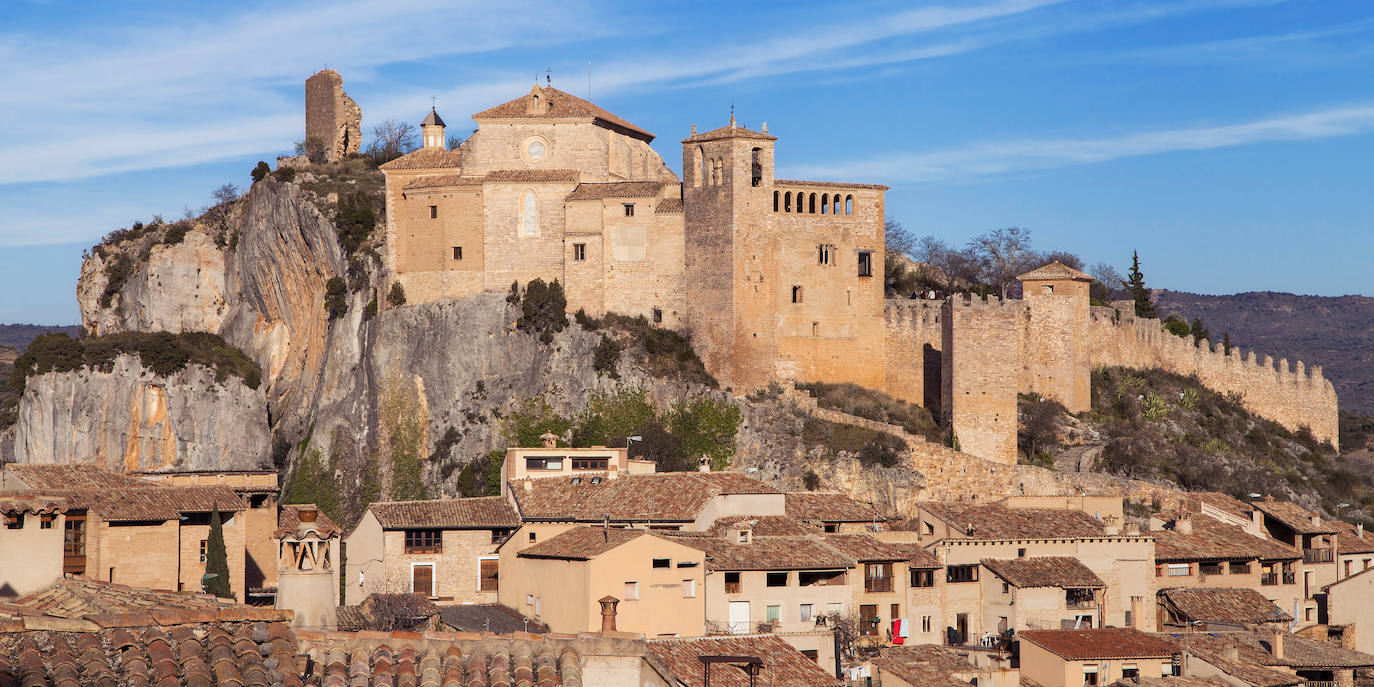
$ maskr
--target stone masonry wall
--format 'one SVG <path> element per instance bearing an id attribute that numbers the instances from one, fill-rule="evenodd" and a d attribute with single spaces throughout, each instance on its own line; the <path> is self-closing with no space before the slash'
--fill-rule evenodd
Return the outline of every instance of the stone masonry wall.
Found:
<path id="1" fill-rule="evenodd" d="M 943 344 L 941 317 L 943 301 L 892 299 L 884 303 L 885 366 L 884 389 L 889 395 L 927 408 L 935 418 L 940 417 L 941 355 Z"/>
<path id="2" fill-rule="evenodd" d="M 1016 463 L 1018 375 L 1021 367 L 1019 337 L 1025 312 L 1020 301 L 1007 301 L 952 298 L 947 300 L 942 312 L 944 320 L 942 354 L 942 421 L 953 429 L 961 450 L 988 460 L 1010 464 Z"/>
<path id="3" fill-rule="evenodd" d="M 1094 307 L 1091 314 L 1090 330 L 1093 365 L 1156 368 L 1183 375 L 1194 375 L 1206 386 L 1219 392 L 1240 395 L 1244 406 L 1251 411 L 1295 431 L 1306 425 L 1318 439 L 1338 444 L 1338 404 L 1333 385 L 1323 377 L 1321 366 L 1306 367 L 1301 360 L 1292 367 L 1287 359 L 1280 359 L 1276 369 L 1273 357 L 1266 355 L 1260 360 L 1253 351 L 1245 353 L 1235 346 L 1228 356 L 1218 345 L 1215 349 L 1205 340 L 1194 346 L 1191 338 L 1177 337 L 1163 330 L 1158 320 L 1136 318 L 1130 309 Z"/>
<path id="4" fill-rule="evenodd" d="M 1091 362 L 1088 329 L 1089 301 L 1086 282 L 1063 280 L 1047 284 L 1041 281 L 1037 286 L 1052 286 L 1052 293 L 1041 293 L 1027 285 L 1025 298 L 1021 302 L 1026 311 L 1022 324 L 1023 330 L 1019 336 L 1021 343 L 1021 368 L 1018 391 L 1036 393 L 1060 402 L 1071 412 L 1076 413 L 1091 410 Z"/>

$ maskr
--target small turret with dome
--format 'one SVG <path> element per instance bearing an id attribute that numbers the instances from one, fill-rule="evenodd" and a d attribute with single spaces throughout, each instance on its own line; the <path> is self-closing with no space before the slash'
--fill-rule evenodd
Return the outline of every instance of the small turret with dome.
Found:
<path id="1" fill-rule="evenodd" d="M 430 148 L 442 150 L 446 148 L 445 133 L 445 124 L 433 106 L 430 112 L 421 124 L 423 144 L 423 148 L 430 149 Z"/>

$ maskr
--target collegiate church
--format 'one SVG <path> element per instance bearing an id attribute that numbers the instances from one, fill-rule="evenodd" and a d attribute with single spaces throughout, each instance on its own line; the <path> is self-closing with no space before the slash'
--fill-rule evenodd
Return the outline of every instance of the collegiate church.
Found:
<path id="1" fill-rule="evenodd" d="M 564 284 L 569 310 L 643 316 L 656 325 L 687 332 L 707 368 L 726 387 L 739 394 L 779 381 L 851 382 L 924 406 L 950 431 L 964 452 L 1001 463 L 1016 463 L 1017 394 L 1033 392 L 1060 401 L 1073 413 L 1089 409 L 1094 366 L 1156 367 L 1196 377 L 1218 391 L 1240 394 L 1252 412 L 1336 443 L 1337 404 L 1334 389 L 1318 368 L 1212 348 L 1164 333 L 1158 320 L 1137 320 L 1129 304 L 1095 308 L 1088 303 L 1090 276 L 1055 262 L 1022 276 L 1024 297 L 1019 300 L 884 300 L 884 191 L 881 185 L 776 179 L 774 169 L 776 136 L 729 121 L 728 125 L 682 138 L 682 180 L 650 148 L 655 135 L 589 102 L 550 86 L 535 85 L 527 94 L 473 115 L 478 127 L 457 149 L 447 149 L 444 120 L 433 109 L 422 122 L 422 148 L 381 166 L 387 182 L 385 270 L 413 303 L 501 290 L 539 278 Z M 319 131 L 341 131 L 339 122 L 318 120 Z M 342 93 L 336 73 L 330 79 L 334 102 Z"/>

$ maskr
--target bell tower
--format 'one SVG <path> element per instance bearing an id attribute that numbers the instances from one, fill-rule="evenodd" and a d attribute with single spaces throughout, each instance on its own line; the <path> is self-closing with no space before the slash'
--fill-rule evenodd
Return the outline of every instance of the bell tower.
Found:
<path id="1" fill-rule="evenodd" d="M 445 135 L 445 123 L 433 108 L 421 124 L 423 148 L 444 150 L 446 146 Z"/>
<path id="2" fill-rule="evenodd" d="M 773 194 L 773 156 L 775 137 L 739 125 L 732 114 L 728 125 L 700 134 L 693 125 L 692 135 L 683 140 L 683 198 L 684 204 L 688 321 L 699 353 L 708 369 L 725 385 L 739 391 L 766 384 L 774 372 L 775 334 L 767 319 L 776 286 L 770 219 Z"/>

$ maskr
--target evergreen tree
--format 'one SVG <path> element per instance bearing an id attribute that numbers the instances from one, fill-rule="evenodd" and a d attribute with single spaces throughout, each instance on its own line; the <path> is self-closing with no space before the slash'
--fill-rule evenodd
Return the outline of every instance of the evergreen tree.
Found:
<path id="1" fill-rule="evenodd" d="M 204 580 L 204 588 L 206 592 L 222 598 L 228 598 L 232 596 L 226 550 L 223 533 L 221 516 L 216 506 L 212 513 L 206 547 L 205 574 L 214 576 Z"/>
<path id="2" fill-rule="evenodd" d="M 1190 327 L 1190 332 L 1193 337 L 1196 346 L 1202 340 L 1206 339 L 1210 342 L 1210 331 L 1205 326 L 1200 318 L 1195 317 Z"/>
<path id="3" fill-rule="evenodd" d="M 1130 291 L 1134 299 L 1136 316 L 1142 318 L 1157 318 L 1158 314 L 1150 296 L 1149 290 L 1145 285 L 1143 275 L 1139 267 L 1138 253 L 1133 250 L 1133 259 L 1128 278 L 1121 283 Z"/>
<path id="4" fill-rule="evenodd" d="M 1223 337 L 1223 350 L 1225 355 L 1229 355 L 1231 351 L 1232 347 L 1231 338 L 1230 340 L 1229 332 L 1224 332 Z"/>

